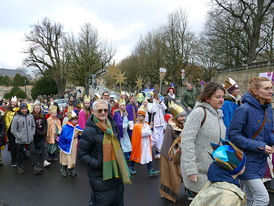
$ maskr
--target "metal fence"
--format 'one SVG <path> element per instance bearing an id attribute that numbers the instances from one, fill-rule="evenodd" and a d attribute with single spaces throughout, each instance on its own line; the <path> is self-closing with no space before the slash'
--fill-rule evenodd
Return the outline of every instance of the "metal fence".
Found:
<path id="1" fill-rule="evenodd" d="M 267 68 L 269 69 L 274 68 L 274 59 L 272 59 L 268 61 L 257 62 L 243 65 L 232 68 L 223 68 L 217 69 L 217 73 L 231 72 L 235 71 L 239 71 L 255 69 Z"/>

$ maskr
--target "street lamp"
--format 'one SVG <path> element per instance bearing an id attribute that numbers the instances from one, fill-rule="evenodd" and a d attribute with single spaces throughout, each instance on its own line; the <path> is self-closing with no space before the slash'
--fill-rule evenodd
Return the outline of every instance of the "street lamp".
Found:
<path id="1" fill-rule="evenodd" d="M 185 74 L 185 70 L 183 68 L 181 71 L 182 85 L 182 94 L 183 92 L 184 84 Z"/>
<path id="2" fill-rule="evenodd" d="M 160 75 L 160 90 L 159 91 L 161 95 L 162 85 L 162 81 L 164 78 L 167 70 L 165 69 L 167 68 L 161 68 L 159 69 Z"/>

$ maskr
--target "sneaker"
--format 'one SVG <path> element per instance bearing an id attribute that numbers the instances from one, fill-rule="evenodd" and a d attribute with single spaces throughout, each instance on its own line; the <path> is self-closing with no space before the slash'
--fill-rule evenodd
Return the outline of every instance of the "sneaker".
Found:
<path id="1" fill-rule="evenodd" d="M 46 160 L 43 162 L 43 167 L 48 167 L 51 163 Z"/>
<path id="2" fill-rule="evenodd" d="M 17 163 L 14 161 L 12 161 L 11 166 L 12 167 L 17 167 Z"/>
<path id="3" fill-rule="evenodd" d="M 158 176 L 160 172 L 161 171 L 157 170 L 152 169 L 149 171 L 149 175 L 150 177 L 154 176 Z"/>
<path id="4" fill-rule="evenodd" d="M 136 170 L 132 167 L 130 167 L 129 170 L 131 175 L 136 175 Z"/>
<path id="5" fill-rule="evenodd" d="M 192 201 L 195 197 L 194 193 L 190 190 L 186 188 L 185 189 L 185 190 L 187 197 L 188 200 Z"/>
<path id="6" fill-rule="evenodd" d="M 160 153 L 159 153 L 155 155 L 155 159 L 160 159 Z"/>
<path id="7" fill-rule="evenodd" d="M 69 169 L 69 175 L 72 176 L 77 176 L 77 175 L 76 171 L 72 168 L 73 169 Z"/>
<path id="8" fill-rule="evenodd" d="M 43 170 L 43 169 L 37 166 L 34 166 L 34 175 L 37 175 L 42 174 Z"/>
<path id="9" fill-rule="evenodd" d="M 67 170 L 62 167 L 62 168 L 60 169 L 62 176 L 67 177 L 68 175 L 68 174 Z"/>
<path id="10" fill-rule="evenodd" d="M 21 167 L 17 167 L 17 173 L 20 175 L 24 174 L 24 169 Z"/>

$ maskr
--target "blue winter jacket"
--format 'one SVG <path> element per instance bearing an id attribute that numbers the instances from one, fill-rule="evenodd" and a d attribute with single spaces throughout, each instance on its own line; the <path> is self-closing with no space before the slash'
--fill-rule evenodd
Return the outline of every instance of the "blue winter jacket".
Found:
<path id="1" fill-rule="evenodd" d="M 238 107 L 238 106 L 239 105 L 234 102 L 227 100 L 225 100 L 223 105 L 221 109 L 223 112 L 223 120 L 226 127 L 227 128 L 226 133 L 226 137 L 227 139 L 228 130 L 230 123 L 234 113 Z"/>
<path id="2" fill-rule="evenodd" d="M 248 91 L 242 98 L 242 104 L 235 112 L 232 118 L 228 132 L 228 139 L 237 146 L 241 148 L 245 152 L 247 159 L 245 173 L 238 178 L 245 180 L 263 178 L 266 169 L 267 159 L 267 155 L 264 150 L 266 145 L 271 146 L 274 144 L 273 125 L 272 111 L 271 104 L 265 105 L 260 104 L 258 100 L 252 96 Z M 265 109 L 267 109 L 267 119 L 265 123 L 264 127 L 254 140 L 250 139 L 260 128 L 264 119 L 265 113 Z M 259 150 L 259 147 L 264 148 Z"/>

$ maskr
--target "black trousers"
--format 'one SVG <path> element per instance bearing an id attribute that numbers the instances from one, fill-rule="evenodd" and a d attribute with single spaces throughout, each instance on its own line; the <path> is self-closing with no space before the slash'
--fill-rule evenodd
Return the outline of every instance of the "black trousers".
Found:
<path id="1" fill-rule="evenodd" d="M 13 164 L 15 164 L 16 163 L 17 151 L 15 140 L 15 136 L 11 133 L 11 127 L 9 127 L 7 134 L 9 141 L 9 147 L 11 155 L 12 163 Z"/>
<path id="2" fill-rule="evenodd" d="M 17 165 L 18 167 L 22 167 L 23 163 L 23 158 L 24 146 L 26 145 L 29 149 L 30 153 L 30 157 L 32 161 L 32 165 L 35 166 L 37 166 L 38 165 L 37 158 L 34 146 L 34 143 L 32 142 L 29 144 L 17 144 Z"/>
<path id="3" fill-rule="evenodd" d="M 40 148 L 42 153 L 42 160 L 45 161 L 43 160 L 48 160 L 48 153 L 47 148 L 46 137 L 44 136 L 35 135 L 34 138 L 34 143 L 36 154 L 39 147 Z"/>

